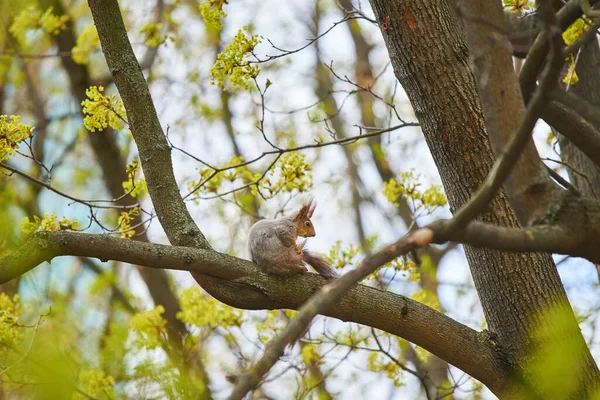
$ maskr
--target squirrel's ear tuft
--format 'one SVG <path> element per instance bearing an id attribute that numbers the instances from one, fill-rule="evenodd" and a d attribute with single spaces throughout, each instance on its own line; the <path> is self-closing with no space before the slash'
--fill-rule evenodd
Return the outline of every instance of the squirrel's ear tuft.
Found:
<path id="1" fill-rule="evenodd" d="M 317 202 L 312 199 L 307 203 L 308 209 L 307 214 L 308 218 L 311 218 L 316 208 L 317 204 Z"/>
<path id="2" fill-rule="evenodd" d="M 313 217 L 312 216 L 316 207 L 316 202 L 315 202 L 311 199 L 300 208 L 294 216 L 293 221 L 296 221 L 301 219 Z"/>

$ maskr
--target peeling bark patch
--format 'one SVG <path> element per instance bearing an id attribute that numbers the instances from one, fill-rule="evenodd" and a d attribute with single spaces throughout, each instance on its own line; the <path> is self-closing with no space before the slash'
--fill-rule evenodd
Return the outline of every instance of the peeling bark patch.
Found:
<path id="1" fill-rule="evenodd" d="M 382 20 L 381 28 L 383 32 L 387 32 L 390 26 L 390 19 L 389 15 L 387 15 L 383 17 L 383 22 Z"/>
<path id="2" fill-rule="evenodd" d="M 410 11 L 406 10 L 404 13 L 404 16 L 409 28 L 412 30 L 414 30 L 415 29 L 417 25 L 413 15 Z"/>

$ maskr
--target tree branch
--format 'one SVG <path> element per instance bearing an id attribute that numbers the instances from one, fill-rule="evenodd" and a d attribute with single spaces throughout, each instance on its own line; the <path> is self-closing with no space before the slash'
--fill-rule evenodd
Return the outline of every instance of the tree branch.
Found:
<path id="1" fill-rule="evenodd" d="M 559 32 L 555 27 L 551 10 L 546 10 L 541 5 L 538 12 L 545 18 L 545 36 L 552 42 L 550 46 L 550 61 L 544 70 L 540 85 L 529 104 L 521 122 L 507 147 L 497 159 L 485 182 L 465 205 L 443 226 L 450 231 L 457 230 L 465 226 L 483 212 L 493 199 L 516 166 L 520 162 L 519 175 L 527 175 L 526 180 L 534 180 L 534 184 L 541 184 L 541 179 L 535 177 L 543 173 L 547 177 L 547 173 L 545 169 L 539 174 L 524 174 L 523 163 L 534 164 L 530 166 L 535 169 L 537 164 L 543 165 L 534 149 L 528 152 L 528 156 L 536 156 L 538 162 L 530 159 L 524 160 L 521 154 L 528 145 L 532 147 L 531 133 L 548 100 L 548 95 L 560 72 L 562 64 L 561 38 Z M 508 121 L 513 117 L 506 116 L 506 107 L 498 107 L 499 102 L 506 101 L 513 98 L 507 93 L 508 89 L 499 82 L 502 73 L 486 70 L 495 68 L 490 65 L 476 61 L 475 73 L 490 136 L 500 143 L 509 135 L 512 123 Z M 478 43 L 474 51 L 481 51 L 481 44 L 477 38 L 483 33 L 473 25 L 483 25 L 470 21 L 468 16 L 464 20 L 467 33 L 472 45 Z M 521 180 L 511 185 L 514 191 L 525 185 L 523 192 L 531 185 L 525 181 Z M 522 205 L 526 201 L 520 199 L 527 193 L 513 193 L 513 197 Z M 517 104 L 513 104 L 509 111 L 513 111 Z M 524 207 L 526 211 L 531 211 L 529 207 Z M 519 92 L 515 83 L 514 90 Z M 515 101 L 523 102 L 518 97 Z M 522 207 L 514 207 L 518 210 Z M 495 62 L 492 58 L 491 63 Z"/>
<path id="2" fill-rule="evenodd" d="M 567 92 L 558 87 L 553 87 L 549 94 L 552 100 L 553 100 L 572 110 L 582 117 L 588 122 L 600 126 L 600 112 L 599 108 L 572 92 Z"/>
<path id="3" fill-rule="evenodd" d="M 590 123 L 571 109 L 566 107 L 562 104 L 555 101 L 551 101 L 547 105 L 542 114 L 544 121 L 557 130 L 577 147 L 593 161 L 596 165 L 600 167 L 600 132 Z"/>
<path id="4" fill-rule="evenodd" d="M 229 263 L 236 258 L 223 255 L 217 252 L 200 249 L 147 243 L 138 241 L 126 240 L 108 235 L 61 231 L 55 232 L 47 232 L 43 231 L 34 234 L 19 250 L 0 259 L 0 285 L 25 273 L 45 261 L 50 262 L 53 258 L 61 256 L 74 256 L 98 258 L 102 261 L 113 260 L 160 269 L 164 268 L 196 272 L 233 280 L 249 275 L 249 268 L 228 268 L 223 271 L 219 271 L 217 265 L 223 265 L 224 261 L 218 257 L 230 257 Z"/>
<path id="5" fill-rule="evenodd" d="M 316 301 L 317 307 L 312 309 L 315 299 L 306 306 L 312 314 L 319 313 L 346 321 L 351 321 L 369 326 L 403 337 L 451 363 L 477 379 L 502 385 L 507 379 L 491 344 L 481 334 L 443 314 L 409 298 L 355 283 L 377 266 L 418 245 L 416 233 L 393 244 L 365 260 L 358 269 L 327 285 L 323 286 L 326 281 L 318 275 L 309 273 L 288 277 L 281 277 L 264 273 L 254 263 L 207 249 L 150 244 L 103 235 L 60 231 L 36 233 L 17 251 L 0 259 L 0 284 L 28 271 L 43 262 L 62 256 L 77 256 L 98 258 L 103 261 L 112 260 L 152 267 L 191 271 L 228 280 L 237 287 L 239 296 L 229 305 L 246 309 L 298 309 L 318 290 L 326 294 L 325 302 Z M 290 323 L 292 336 L 299 321 L 294 320 Z M 349 290 L 340 300 L 340 292 Z M 306 315 L 301 321 L 311 320 Z"/>
<path id="6" fill-rule="evenodd" d="M 463 230 L 445 234 L 443 225 L 445 221 L 439 220 L 428 226 L 436 233 L 435 242 L 440 244 L 449 241 L 453 241 L 477 247 L 482 247 L 513 252 L 548 252 L 583 257 L 594 263 L 600 263 L 600 255 L 596 250 L 597 242 L 594 246 L 594 251 L 590 250 L 585 244 L 585 234 L 569 228 L 558 225 L 547 225 L 524 228 L 506 228 L 476 221 L 472 222 Z"/>
<path id="7" fill-rule="evenodd" d="M 89 4 L 107 63 L 125 106 L 133 137 L 138 147 L 141 163 L 151 199 L 162 227 L 172 244 L 209 248 L 209 244 L 192 219 L 180 195 L 173 171 L 170 149 L 163 132 L 146 82 L 129 41 L 117 0 L 89 0 Z"/>

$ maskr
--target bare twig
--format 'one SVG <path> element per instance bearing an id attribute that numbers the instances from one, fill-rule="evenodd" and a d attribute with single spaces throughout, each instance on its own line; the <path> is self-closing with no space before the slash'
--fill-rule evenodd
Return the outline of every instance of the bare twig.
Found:
<path id="1" fill-rule="evenodd" d="M 325 31 L 317 36 L 313 38 L 308 40 L 307 44 L 293 50 L 289 50 L 283 49 L 277 46 L 269 39 L 266 40 L 271 44 L 272 48 L 280 52 L 280 54 L 272 55 L 267 55 L 262 59 L 253 53 L 256 60 L 248 62 L 253 63 L 263 63 L 274 60 L 279 58 L 288 56 L 299 52 L 310 46 L 326 35 L 336 27 L 350 20 L 357 19 L 367 19 L 372 22 L 374 20 L 370 20 L 357 10 L 353 10 L 346 13 L 344 17 L 340 20 L 336 22 L 329 28 Z"/>
<path id="2" fill-rule="evenodd" d="M 172 149 L 179 151 L 189 157 L 214 170 L 208 177 L 197 185 L 187 194 L 182 198 L 187 199 L 196 192 L 217 174 L 229 170 L 246 166 L 256 162 L 269 155 L 276 155 L 280 156 L 286 153 L 300 151 L 308 149 L 319 148 L 334 145 L 345 145 L 357 142 L 362 139 L 381 135 L 381 134 L 394 131 L 405 127 L 420 126 L 415 122 L 407 122 L 384 129 L 376 130 L 375 131 L 337 140 L 326 142 L 309 144 L 285 149 L 273 150 L 267 151 L 252 159 L 238 164 L 222 168 L 218 168 L 211 165 L 193 155 L 181 148 L 174 145 L 169 140 L 169 144 Z M 222 196 L 240 190 L 244 189 L 258 183 L 259 182 L 252 182 L 245 185 L 225 193 L 218 194 L 214 197 Z"/>
<path id="3" fill-rule="evenodd" d="M 139 207 L 138 203 L 130 205 L 96 205 L 90 203 L 97 202 L 115 202 L 120 199 L 106 200 L 85 200 L 74 197 L 59 190 L 46 183 L 23 172 L 13 167 L 2 162 L 0 162 L 0 167 L 25 178 L 30 181 L 38 185 L 42 186 L 51 191 L 63 197 L 73 201 L 73 202 L 85 205 L 91 208 L 110 209 L 130 209 L 134 208 Z"/>

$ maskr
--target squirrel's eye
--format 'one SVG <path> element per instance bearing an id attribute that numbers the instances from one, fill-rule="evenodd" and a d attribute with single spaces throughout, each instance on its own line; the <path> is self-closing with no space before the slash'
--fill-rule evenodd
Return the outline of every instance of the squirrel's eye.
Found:
<path id="1" fill-rule="evenodd" d="M 308 228 L 310 226 L 310 222 L 308 221 L 306 221 L 305 224 Z"/>

